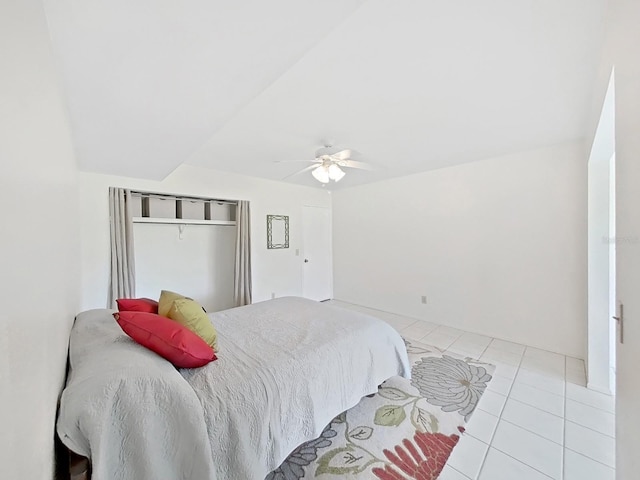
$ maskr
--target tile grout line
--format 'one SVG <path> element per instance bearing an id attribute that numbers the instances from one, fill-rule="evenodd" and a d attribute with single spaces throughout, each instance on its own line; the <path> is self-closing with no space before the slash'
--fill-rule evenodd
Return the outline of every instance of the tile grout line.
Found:
<path id="1" fill-rule="evenodd" d="M 616 438 L 617 437 L 602 432 L 588 426 L 586 426 L 575 421 L 568 419 L 565 416 L 565 423 L 571 423 L 587 430 L 594 432 L 611 439 L 615 440 Z"/>
<path id="2" fill-rule="evenodd" d="M 587 455 L 571 448 L 565 447 L 565 449 L 570 451 L 587 459 L 595 463 L 599 464 L 608 468 L 614 471 L 615 471 L 615 467 L 612 467 L 612 466 L 594 458 Z"/>
<path id="3" fill-rule="evenodd" d="M 572 383 L 565 380 L 563 389 L 564 387 L 565 394 L 561 395 L 559 394 L 531 384 L 524 382 L 520 383 L 531 388 L 534 388 L 543 392 L 547 394 L 553 395 L 556 397 L 561 397 L 565 398 L 565 400 L 574 402 L 587 407 L 597 410 L 601 412 L 610 414 L 615 416 L 615 413 L 607 409 L 598 407 L 573 398 L 567 396 L 566 391 L 567 389 L 565 384 L 570 383 L 573 385 L 577 385 Z M 542 410 L 538 407 L 526 403 L 520 400 L 519 401 L 535 408 Z M 578 385 L 581 388 L 591 391 L 586 387 Z M 557 416 L 559 416 L 550 412 L 546 412 Z M 582 425 L 576 422 L 571 422 L 580 425 Z M 526 368 L 523 369 L 528 371 Z"/>
<path id="4" fill-rule="evenodd" d="M 504 403 L 500 412 L 496 426 L 490 438 L 490 443 L 489 441 L 488 447 L 483 457 L 480 468 L 478 471 L 477 479 L 480 479 L 483 470 L 485 465 L 486 459 L 491 448 L 496 448 L 492 445 L 503 414 L 506 404 L 510 397 L 511 392 L 515 383 L 515 379 L 520 369 L 524 355 L 527 347 L 525 345 L 525 350 L 522 352 L 519 363 L 517 367 L 516 374 L 510 387 Z M 493 342 L 494 338 L 489 345 Z M 520 461 L 518 460 L 514 458 L 515 460 Z M 511 455 L 505 454 L 509 456 Z M 489 348 L 489 346 L 486 347 Z M 519 462 L 524 463 L 525 462 Z"/>
<path id="5" fill-rule="evenodd" d="M 553 416 L 560 419 L 564 420 L 565 417 L 556 414 L 552 412 L 550 412 L 539 407 L 525 402 L 525 401 L 514 398 L 509 399 L 513 401 L 529 407 L 539 411 Z"/>
<path id="6" fill-rule="evenodd" d="M 613 470 L 613 467 L 599 460 L 590 457 L 571 448 L 566 447 L 564 441 L 564 430 L 563 432 L 563 437 L 562 444 L 541 435 L 540 434 L 506 419 L 501 416 L 498 418 L 498 422 L 496 424 L 496 431 L 497 429 L 497 424 L 501 421 L 507 423 L 549 442 L 550 442 L 562 448 L 563 452 L 561 454 L 563 461 L 563 471 L 564 469 L 564 450 L 571 450 L 571 451 Z M 545 473 L 530 465 L 526 463 L 522 460 L 515 457 L 493 445 L 493 439 L 495 435 L 495 429 L 491 437 L 491 441 L 487 443 L 483 440 L 470 433 L 466 433 L 471 437 L 488 446 L 489 449 L 493 448 L 504 454 L 533 469 L 537 471 L 546 475 Z M 496 416 L 484 410 L 479 410 L 482 412 L 495 417 Z M 563 418 L 556 415 L 553 415 L 557 418 Z M 594 430 L 591 430 L 597 433 L 601 433 Z M 519 400 L 511 399 L 517 402 Z M 577 424 L 575 424 L 581 426 L 583 425 Z M 543 412 L 545 410 L 540 410 Z"/>
<path id="7" fill-rule="evenodd" d="M 478 360 L 485 354 L 490 345 L 494 342 L 495 338 L 493 337 L 491 337 L 491 339 L 489 343 L 486 346 L 480 355 L 479 354 Z"/>
<path id="8" fill-rule="evenodd" d="M 558 397 L 565 397 L 565 395 L 554 392 L 547 388 L 544 388 L 538 385 L 534 385 L 533 382 L 529 382 L 525 380 L 520 380 L 519 383 L 527 386 L 541 391 L 545 393 L 554 395 Z M 563 392 L 564 390 L 564 380 L 562 380 L 563 388 Z"/>
<path id="9" fill-rule="evenodd" d="M 558 442 L 550 439 L 541 435 L 538 433 L 511 421 L 506 419 L 501 419 L 501 420 L 520 429 L 529 433 L 563 448 L 564 448 L 564 440 L 562 443 L 558 443 Z"/>
<path id="10" fill-rule="evenodd" d="M 508 453 L 503 451 L 496 447 L 491 447 L 489 448 L 494 448 L 495 450 L 512 459 L 519 463 L 520 463 L 537 472 L 546 477 L 550 479 L 554 479 L 552 477 L 538 469 L 530 465 L 529 465 L 522 460 L 515 457 Z M 555 479 L 558 480 L 563 480 L 561 479 Z"/>
<path id="11" fill-rule="evenodd" d="M 453 466 L 446 464 L 445 463 L 445 467 L 449 466 L 448 467 L 456 472 L 466 479 L 472 480 L 467 475 L 453 467 Z M 444 471 L 444 466 L 443 469 Z"/>
<path id="12" fill-rule="evenodd" d="M 611 412 L 610 410 L 598 407 L 592 405 L 576 399 L 569 397 L 567 397 L 567 399 L 584 406 L 592 408 L 602 412 L 608 413 L 615 416 L 615 412 Z M 590 390 L 586 387 L 579 386 L 581 387 L 579 388 L 583 388 L 591 392 L 593 390 Z M 566 389 L 566 384 L 565 387 Z M 595 392 L 598 393 L 600 392 Z"/>

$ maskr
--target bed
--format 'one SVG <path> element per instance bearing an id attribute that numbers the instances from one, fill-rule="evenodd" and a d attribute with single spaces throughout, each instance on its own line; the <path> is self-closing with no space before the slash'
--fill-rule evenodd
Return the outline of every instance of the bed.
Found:
<path id="1" fill-rule="evenodd" d="M 178 370 L 165 360 L 135 343 L 120 330 L 109 310 L 91 310 L 77 316 L 70 338 L 70 369 L 66 387 L 62 394 L 57 430 L 60 439 L 71 452 L 91 460 L 92 480 L 137 479 L 262 480 L 301 443 L 316 438 L 335 416 L 358 403 L 363 396 L 374 393 L 383 381 L 395 375 L 410 377 L 410 367 L 404 342 L 397 332 L 383 321 L 363 314 L 296 297 L 286 297 L 215 313 L 209 315 L 218 332 L 219 342 L 218 360 L 200 368 Z"/>

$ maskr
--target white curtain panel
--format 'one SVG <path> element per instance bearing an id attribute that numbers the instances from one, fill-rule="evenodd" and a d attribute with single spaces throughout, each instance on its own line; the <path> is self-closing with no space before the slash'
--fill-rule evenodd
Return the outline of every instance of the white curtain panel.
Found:
<path id="1" fill-rule="evenodd" d="M 250 231 L 250 206 L 248 201 L 238 201 L 236 212 L 236 223 L 237 227 L 235 261 L 234 284 L 234 299 L 236 306 L 241 306 L 251 304 L 252 298 L 251 259 L 251 253 L 250 248 L 251 244 Z"/>
<path id="2" fill-rule="evenodd" d="M 109 187 L 110 229 L 111 260 L 110 277 L 107 308 L 116 308 L 116 299 L 123 298 L 135 298 L 135 266 L 133 241 L 132 200 L 131 190 L 126 189 Z"/>

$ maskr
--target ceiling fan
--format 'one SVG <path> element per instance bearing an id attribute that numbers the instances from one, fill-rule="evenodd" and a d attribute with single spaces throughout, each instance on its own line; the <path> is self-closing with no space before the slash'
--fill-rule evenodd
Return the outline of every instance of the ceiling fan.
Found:
<path id="1" fill-rule="evenodd" d="M 324 184 L 328 183 L 331 181 L 338 182 L 344 177 L 346 173 L 342 168 L 353 168 L 358 169 L 371 170 L 372 168 L 369 164 L 351 159 L 353 152 L 349 149 L 342 149 L 338 147 L 328 145 L 316 150 L 314 160 L 281 161 L 277 163 L 300 162 L 310 162 L 312 164 L 283 178 L 289 178 L 305 172 L 310 171 L 315 179 Z"/>

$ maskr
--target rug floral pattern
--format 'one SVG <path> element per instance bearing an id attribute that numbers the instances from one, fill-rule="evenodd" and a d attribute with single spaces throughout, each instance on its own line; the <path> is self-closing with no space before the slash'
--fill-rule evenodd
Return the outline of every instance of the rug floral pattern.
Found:
<path id="1" fill-rule="evenodd" d="M 415 341 L 405 341 L 412 366 L 411 380 L 395 377 L 388 380 L 380 387 L 377 393 L 364 398 L 359 404 L 335 418 L 325 429 L 319 438 L 306 443 L 295 449 L 279 468 L 269 474 L 265 480 L 335 479 L 340 478 L 394 480 L 436 480 L 445 464 L 492 377 L 493 365 L 444 353 L 438 349 Z"/>

